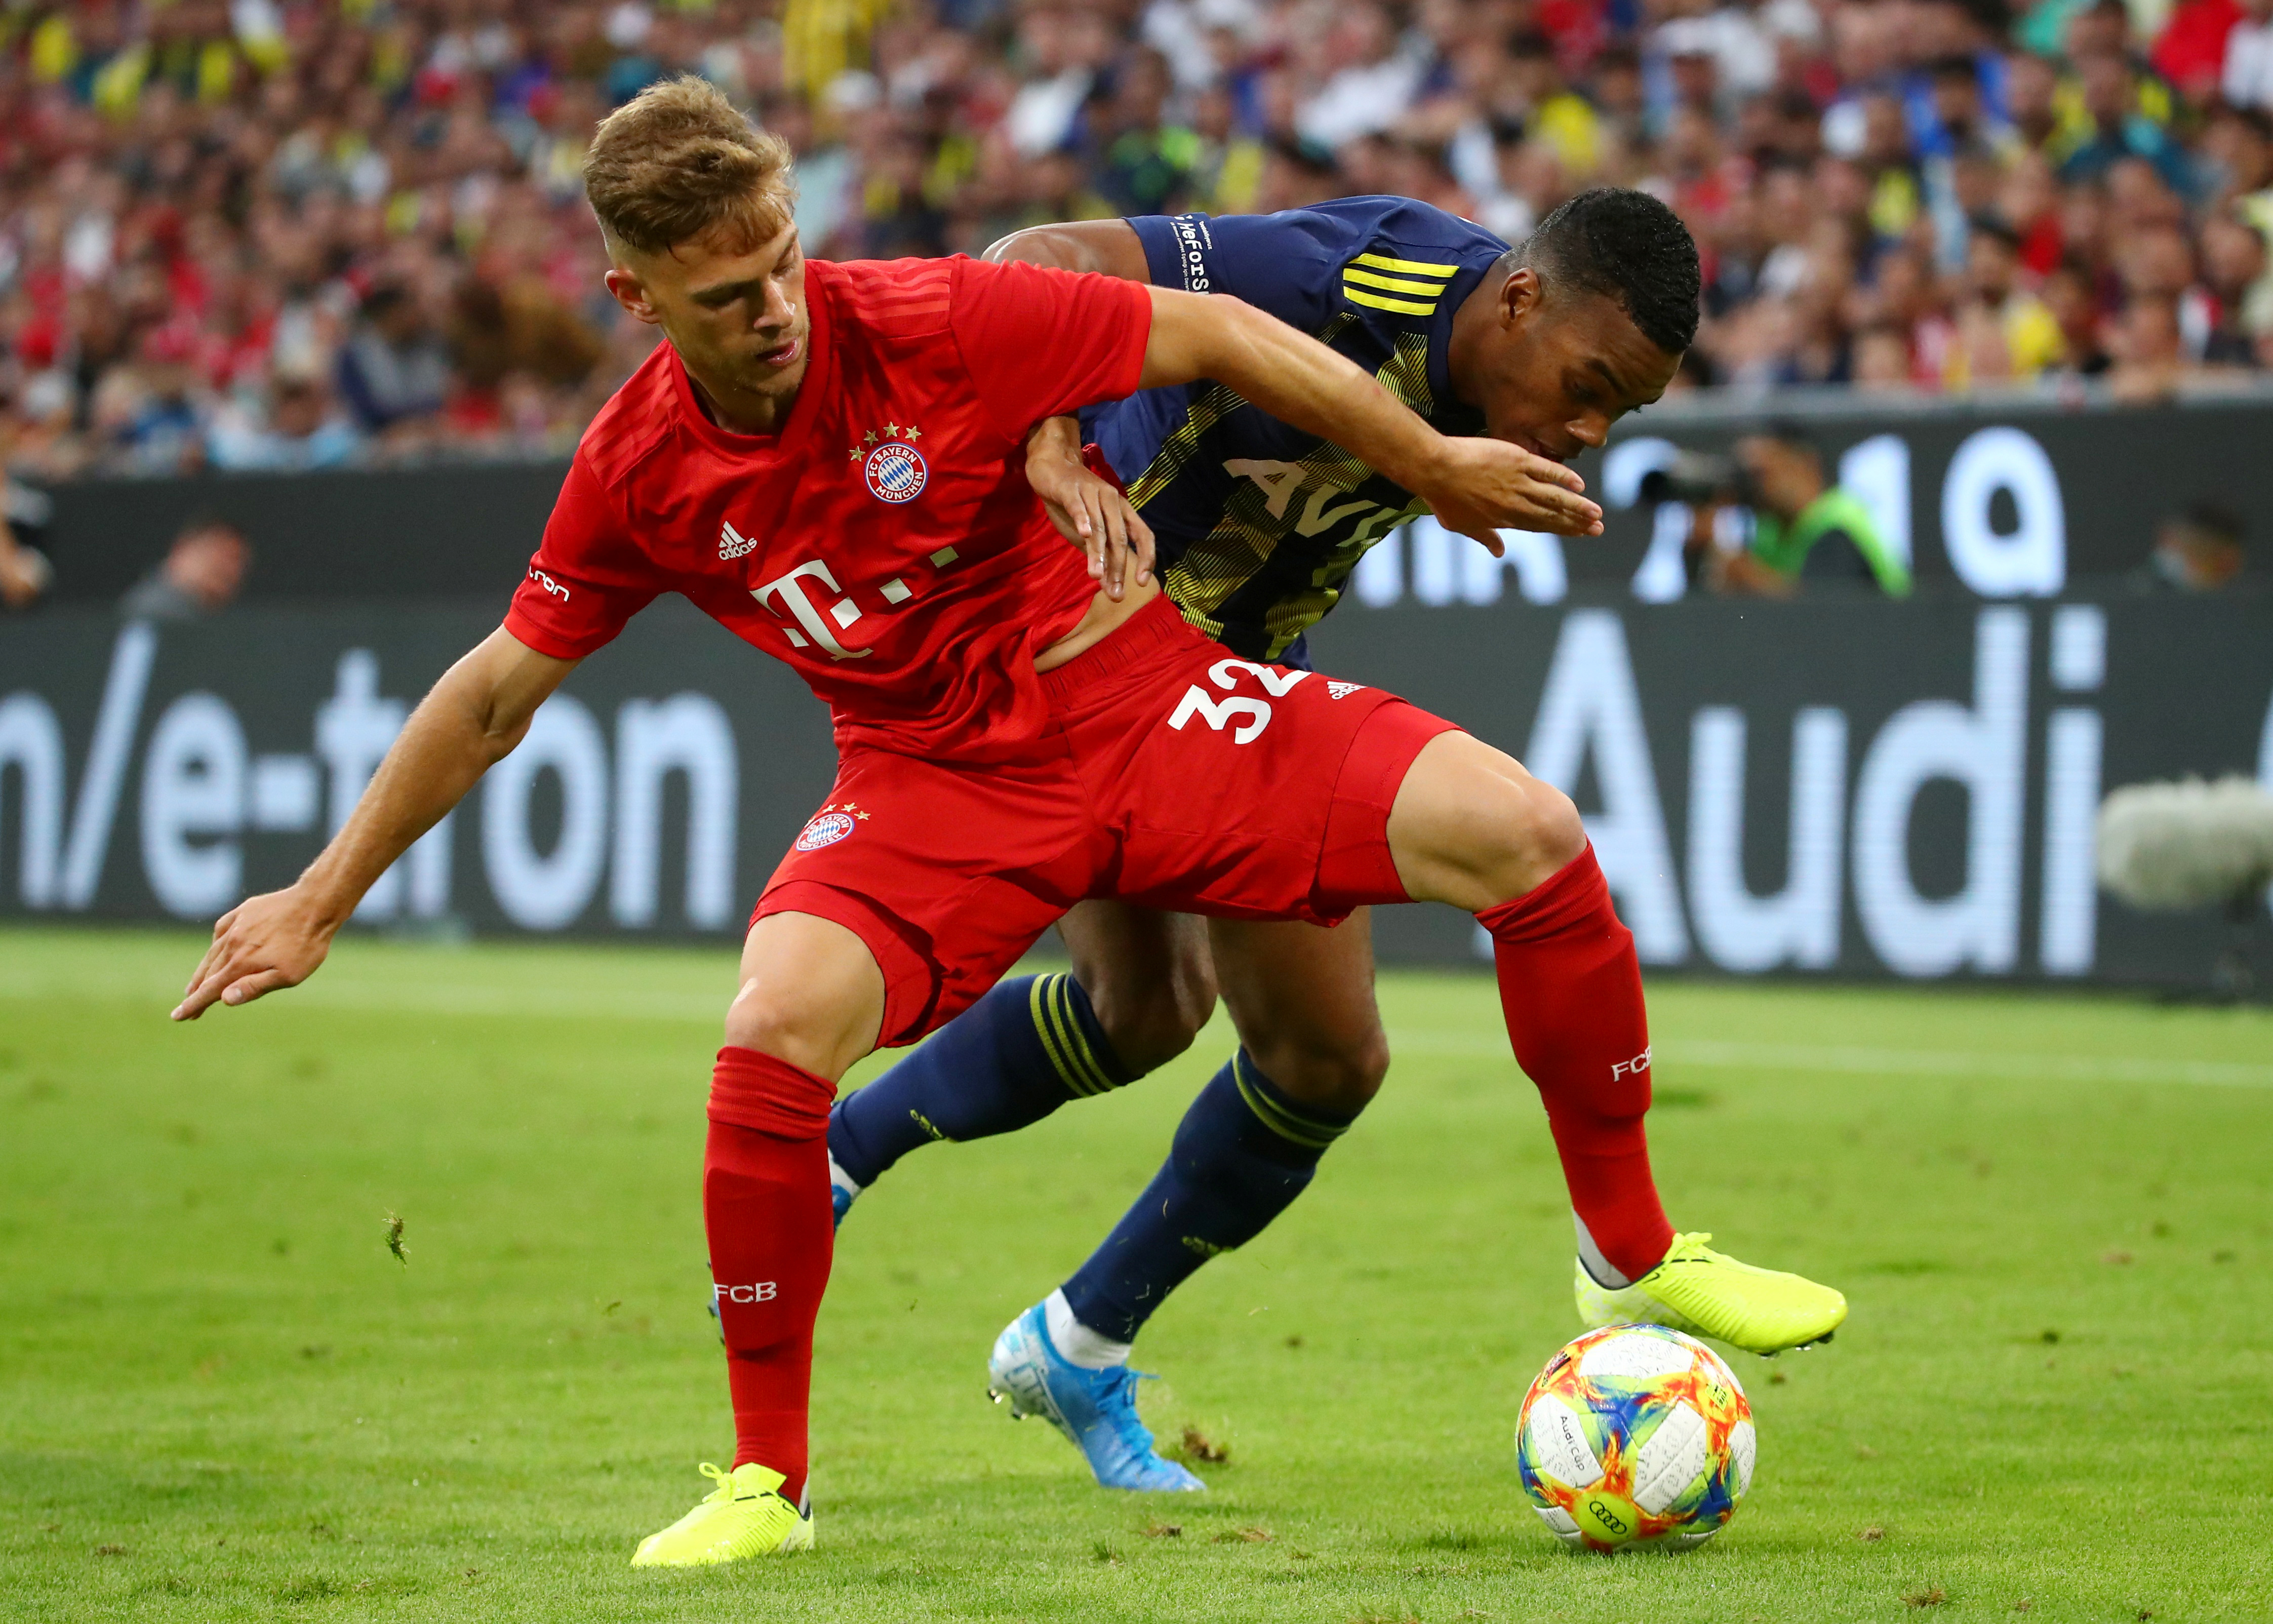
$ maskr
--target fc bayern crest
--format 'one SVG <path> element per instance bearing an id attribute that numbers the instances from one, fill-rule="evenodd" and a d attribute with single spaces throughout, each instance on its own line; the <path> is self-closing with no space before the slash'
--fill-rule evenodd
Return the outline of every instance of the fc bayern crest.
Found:
<path id="1" fill-rule="evenodd" d="M 794 841 L 795 849 L 801 852 L 811 852 L 838 842 L 851 834 L 857 826 L 854 817 L 843 811 L 830 810 L 818 815 L 809 822 Z"/>
<path id="2" fill-rule="evenodd" d="M 896 505 L 911 501 L 923 491 L 927 482 L 927 467 L 920 453 L 913 447 L 901 440 L 888 440 L 876 446 L 867 455 L 864 470 L 867 487 L 880 500 Z"/>

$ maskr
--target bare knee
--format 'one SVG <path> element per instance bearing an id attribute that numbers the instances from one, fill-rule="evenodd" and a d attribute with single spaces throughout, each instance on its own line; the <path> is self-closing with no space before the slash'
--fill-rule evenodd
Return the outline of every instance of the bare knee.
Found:
<path id="1" fill-rule="evenodd" d="M 1519 780 L 1502 780 L 1477 825 L 1470 870 L 1481 886 L 1477 911 L 1529 893 L 1580 855 L 1588 841 L 1583 822 L 1572 799 L 1552 785 L 1528 776 Z"/>
<path id="2" fill-rule="evenodd" d="M 725 1017 L 724 1041 L 728 1046 L 746 1049 L 779 1059 L 834 1081 L 874 1044 L 855 1036 L 847 1019 L 779 983 L 754 977 L 745 980 Z"/>
<path id="3" fill-rule="evenodd" d="M 1393 860 L 1410 898 L 1446 902 L 1474 914 L 1530 892 L 1580 854 L 1587 844 L 1586 830 L 1574 805 L 1562 791 L 1527 772 L 1517 762 L 1464 734 L 1447 733 L 1426 746 L 1398 792 L 1388 830 Z"/>
<path id="4" fill-rule="evenodd" d="M 1511 833 L 1517 861 L 1534 875 L 1526 891 L 1543 882 L 1578 858 L 1585 851 L 1588 839 L 1581 816 L 1570 797 L 1556 786 L 1532 777 L 1522 786 L 1522 806 Z"/>
<path id="5" fill-rule="evenodd" d="M 1133 1075 L 1144 1075 L 1184 1052 L 1212 1014 L 1219 992 L 1204 921 L 1113 902 L 1091 901 L 1080 905 L 1061 921 L 1061 931 L 1071 955 L 1073 974 L 1119 1061 Z"/>
<path id="6" fill-rule="evenodd" d="M 813 916 L 784 912 L 759 920 L 746 940 L 739 989 L 724 1020 L 724 1041 L 729 1046 L 751 1049 L 802 1068 L 833 1082 L 877 1045 L 884 1011 L 885 989 L 882 974 L 862 941 L 844 926 Z"/>
<path id="7" fill-rule="evenodd" d="M 1211 1018 L 1218 996 L 1212 966 L 1204 955 L 1177 954 L 1168 974 L 1132 983 L 1108 973 L 1092 985 L 1084 980 L 1084 989 L 1116 1056 L 1130 1071 L 1144 1076 L 1185 1052 Z"/>
<path id="8" fill-rule="evenodd" d="M 1249 1056 L 1279 1090 L 1294 1101 L 1347 1116 L 1357 1115 L 1373 1100 L 1385 1079 L 1390 1057 L 1386 1036 L 1377 1024 L 1367 1033 L 1334 1043 L 1321 1043 L 1315 1034 L 1290 1034 L 1282 1039 L 1265 1038 L 1245 1044 Z"/>

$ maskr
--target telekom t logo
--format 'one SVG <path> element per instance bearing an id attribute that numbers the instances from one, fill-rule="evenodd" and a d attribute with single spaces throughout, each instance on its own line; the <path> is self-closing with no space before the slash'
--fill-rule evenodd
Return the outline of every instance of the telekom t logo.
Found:
<path id="1" fill-rule="evenodd" d="M 786 611 L 804 630 L 783 628 L 792 646 L 802 649 L 817 643 L 835 661 L 867 658 L 874 649 L 848 650 L 837 640 L 836 630 L 848 628 L 860 618 L 861 612 L 849 597 L 840 597 L 828 606 L 827 618 L 808 596 L 803 577 L 814 578 L 835 594 L 844 591 L 825 562 L 815 560 L 799 565 L 781 577 L 753 590 L 752 595 L 764 606 L 777 613 Z"/>

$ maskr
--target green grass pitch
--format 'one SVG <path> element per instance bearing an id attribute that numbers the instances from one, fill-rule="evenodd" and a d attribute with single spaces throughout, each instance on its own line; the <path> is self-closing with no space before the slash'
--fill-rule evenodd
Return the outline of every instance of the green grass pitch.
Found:
<path id="1" fill-rule="evenodd" d="M 1655 988 L 1658 1171 L 1677 1223 L 1714 1229 L 1729 1251 L 1840 1283 L 1855 1310 L 1834 1347 L 1768 1364 L 1738 1355 L 1761 1433 L 1753 1493 L 1720 1540 L 1689 1556 L 1583 1557 L 1557 1547 L 1519 1497 L 1510 1432 L 1528 1377 L 1573 1332 L 1568 1219 L 1536 1096 L 1506 1058 L 1486 980 L 1391 974 L 1382 994 L 1399 1058 L 1382 1099 L 1272 1233 L 1203 1271 L 1144 1338 L 1147 1417 L 1228 1447 L 1207 1496 L 1126 1498 L 1098 1491 L 1061 1440 L 984 1402 L 985 1355 L 997 1328 L 1069 1270 L 1150 1173 L 1185 1101 L 1226 1047 L 1221 1026 L 1167 1073 L 1008 1139 L 926 1150 L 861 1201 L 846 1227 L 820 1331 L 815 1427 L 819 1552 L 709 1574 L 633 1573 L 630 1549 L 708 1488 L 693 1469 L 731 1447 L 697 1208 L 702 1099 L 733 961 L 723 953 L 347 944 L 309 988 L 183 1029 L 162 1019 L 197 951 L 184 936 L 11 931 L 0 942 L 0 1617 L 31 1619 L 1421 1620 L 2248 1618 L 2273 1613 L 2273 1018 L 2083 998 L 1663 984 Z"/>

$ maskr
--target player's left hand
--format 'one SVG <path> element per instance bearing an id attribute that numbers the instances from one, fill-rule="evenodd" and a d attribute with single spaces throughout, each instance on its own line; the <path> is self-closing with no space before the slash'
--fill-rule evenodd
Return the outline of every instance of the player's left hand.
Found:
<path id="1" fill-rule="evenodd" d="M 1602 509 L 1584 495 L 1584 479 L 1569 467 L 1506 442 L 1481 437 L 1444 438 L 1437 447 L 1441 464 L 1427 489 L 1414 492 L 1428 500 L 1437 518 L 1446 528 L 1472 537 L 1497 558 L 1505 553 L 1497 530 L 1516 529 L 1581 537 L 1602 534 Z"/>
<path id="2" fill-rule="evenodd" d="M 1069 417 L 1055 417 L 1039 425 L 1028 440 L 1027 477 L 1055 528 L 1087 555 L 1089 574 L 1115 602 L 1125 597 L 1134 563 L 1133 583 L 1140 587 L 1152 581 L 1155 559 L 1153 533 L 1120 488 L 1089 468 L 1083 458 L 1077 422 Z"/>

